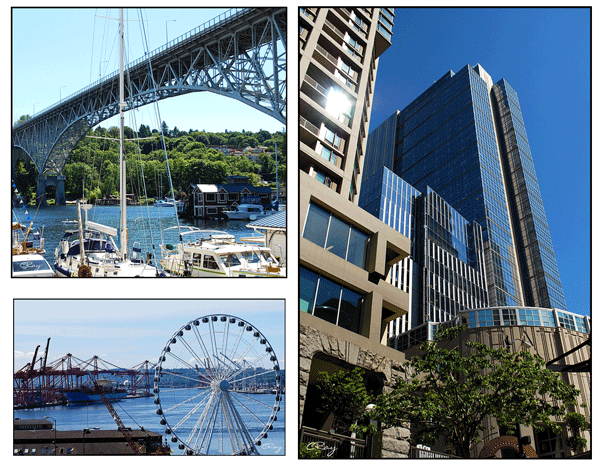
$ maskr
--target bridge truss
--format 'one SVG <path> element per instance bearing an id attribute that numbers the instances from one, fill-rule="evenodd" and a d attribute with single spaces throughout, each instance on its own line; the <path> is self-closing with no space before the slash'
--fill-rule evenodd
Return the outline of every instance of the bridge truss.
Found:
<path id="1" fill-rule="evenodd" d="M 131 110 L 159 100 L 194 92 L 206 91 L 233 98 L 262 112 L 285 124 L 286 120 L 286 50 L 287 8 L 234 8 L 150 53 L 147 58 L 138 59 L 127 66 L 125 80 L 125 110 Z M 60 176 L 71 152 L 88 131 L 99 123 L 119 113 L 119 94 L 118 71 L 106 77 L 30 118 L 13 126 L 12 137 L 13 147 L 21 148 L 29 155 L 41 178 Z M 208 117 L 213 110 L 206 109 Z"/>

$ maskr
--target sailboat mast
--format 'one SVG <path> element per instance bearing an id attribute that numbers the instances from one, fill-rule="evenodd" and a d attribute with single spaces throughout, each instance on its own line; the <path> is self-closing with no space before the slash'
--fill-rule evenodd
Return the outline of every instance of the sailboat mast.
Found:
<path id="1" fill-rule="evenodd" d="M 120 139 L 119 143 L 120 151 L 120 239 L 120 247 L 121 255 L 124 260 L 127 256 L 127 233 L 126 178 L 126 165 L 124 155 L 124 110 L 125 106 L 124 93 L 124 32 L 123 7 L 120 10 L 119 36 L 120 40 L 120 57 L 119 61 L 120 67 L 119 81 L 120 101 L 119 105 L 120 113 Z"/>

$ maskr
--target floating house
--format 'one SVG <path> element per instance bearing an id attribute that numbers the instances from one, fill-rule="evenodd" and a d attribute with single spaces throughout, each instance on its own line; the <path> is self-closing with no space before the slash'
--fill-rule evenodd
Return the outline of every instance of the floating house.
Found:
<path id="1" fill-rule="evenodd" d="M 271 207 L 273 192 L 271 188 L 266 186 L 256 187 L 251 184 L 248 177 L 240 176 L 229 176 L 225 184 L 220 185 L 210 184 L 192 184 L 189 189 L 191 195 L 190 201 L 193 205 L 193 216 L 196 218 L 226 218 L 222 211 L 232 210 L 247 200 L 252 199 L 252 203 L 260 203 L 267 209 Z"/>

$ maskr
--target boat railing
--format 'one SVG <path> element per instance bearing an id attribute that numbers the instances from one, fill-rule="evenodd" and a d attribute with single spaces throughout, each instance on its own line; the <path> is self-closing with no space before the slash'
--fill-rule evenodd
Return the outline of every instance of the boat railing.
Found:
<path id="1" fill-rule="evenodd" d="M 283 250 L 280 244 L 272 244 L 271 247 L 271 249 L 274 255 L 275 255 L 275 248 L 276 246 L 279 250 L 279 255 L 280 260 L 279 262 L 280 266 L 284 266 L 285 264 L 284 258 L 283 255 Z"/>

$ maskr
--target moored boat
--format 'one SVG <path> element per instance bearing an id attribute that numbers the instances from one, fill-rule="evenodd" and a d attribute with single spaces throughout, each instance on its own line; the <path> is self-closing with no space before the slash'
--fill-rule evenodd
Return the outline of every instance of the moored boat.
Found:
<path id="1" fill-rule="evenodd" d="M 12 223 L 12 237 L 11 241 L 12 245 L 12 277 L 51 277 L 55 276 L 54 272 L 48 262 L 44 257 L 45 250 L 44 246 L 45 240 L 42 234 L 34 226 L 32 221 L 28 227 L 23 225 L 17 221 Z"/>
<path id="2" fill-rule="evenodd" d="M 174 206 L 174 202 L 169 199 L 164 200 L 162 199 L 158 199 L 160 200 L 156 200 L 154 204 L 155 207 L 172 207 Z"/>
<path id="3" fill-rule="evenodd" d="M 69 405 L 87 404 L 94 403 L 99 403 L 103 402 L 102 395 L 103 394 L 111 401 L 119 400 L 123 398 L 127 397 L 127 391 L 123 388 L 118 387 L 111 381 L 107 379 L 98 379 L 96 382 L 99 388 L 83 386 L 75 390 L 64 392 Z"/>
<path id="4" fill-rule="evenodd" d="M 162 256 L 161 267 L 168 273 L 175 276 L 200 277 L 282 277 L 286 276 L 286 271 L 273 256 L 271 250 L 263 246 L 247 244 L 236 242 L 234 236 L 225 232 L 201 230 L 194 227 L 187 227 L 187 231 L 180 232 L 182 242 L 176 245 L 168 244 L 161 244 L 161 251 Z M 190 240 L 184 241 L 184 236 Z"/>
<path id="5" fill-rule="evenodd" d="M 264 209 L 262 205 L 254 204 L 240 204 L 233 210 L 223 211 L 228 218 L 234 220 L 249 220 L 253 221 L 264 215 Z"/>

